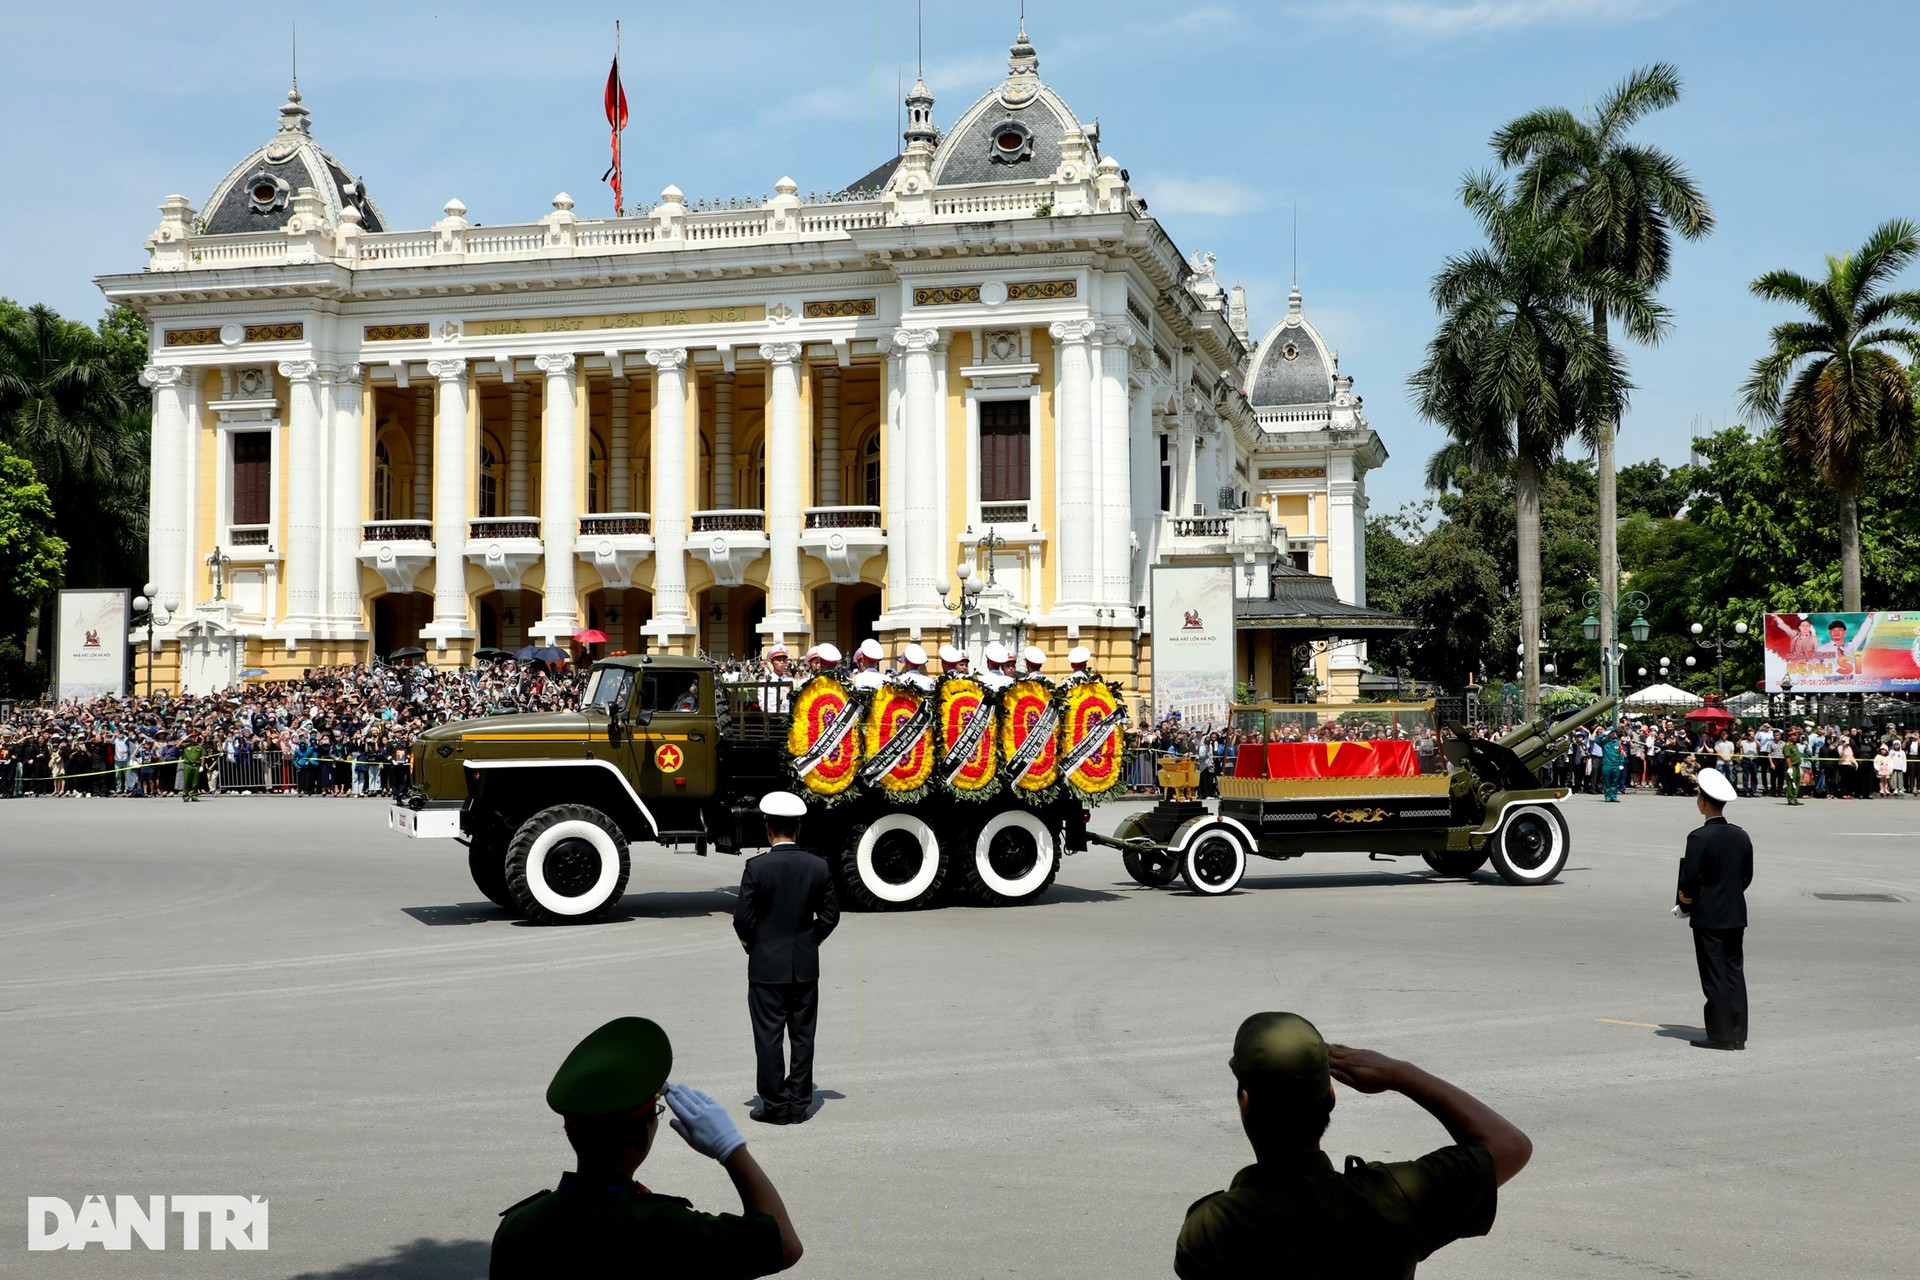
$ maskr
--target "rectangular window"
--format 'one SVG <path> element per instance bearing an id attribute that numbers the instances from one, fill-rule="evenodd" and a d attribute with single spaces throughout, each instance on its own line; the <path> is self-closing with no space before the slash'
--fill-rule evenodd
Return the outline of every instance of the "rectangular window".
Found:
<path id="1" fill-rule="evenodd" d="M 1030 400 L 984 401 L 980 403 L 980 500 L 982 504 L 1027 501 L 1030 496 Z"/>
<path id="2" fill-rule="evenodd" d="M 1160 487 L 1159 510 L 1164 513 L 1172 511 L 1172 463 L 1170 447 L 1170 436 L 1159 435 L 1159 457 Z"/>
<path id="3" fill-rule="evenodd" d="M 235 525 L 267 525 L 271 519 L 271 458 L 272 438 L 270 433 L 257 431 L 234 434 L 231 439 L 232 454 L 231 523 Z"/>

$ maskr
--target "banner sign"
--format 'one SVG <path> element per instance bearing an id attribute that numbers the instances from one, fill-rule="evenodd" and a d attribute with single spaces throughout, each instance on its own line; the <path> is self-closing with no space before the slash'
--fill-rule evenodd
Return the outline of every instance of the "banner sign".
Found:
<path id="1" fill-rule="evenodd" d="M 53 660 L 53 692 L 56 700 L 89 700 L 102 697 L 125 697 L 130 609 L 129 593 L 123 589 L 90 590 L 65 589 L 58 592 Z"/>
<path id="2" fill-rule="evenodd" d="M 1156 722 L 1176 714 L 1184 725 L 1195 728 L 1226 725 L 1233 690 L 1235 666 L 1234 597 L 1234 566 L 1228 565 L 1156 565 L 1152 570 L 1152 667 L 1153 713 Z"/>
<path id="3" fill-rule="evenodd" d="M 1768 692 L 1920 692 L 1920 611 L 1837 613 L 1832 612 L 1767 614 L 1765 624 L 1765 685 Z"/>

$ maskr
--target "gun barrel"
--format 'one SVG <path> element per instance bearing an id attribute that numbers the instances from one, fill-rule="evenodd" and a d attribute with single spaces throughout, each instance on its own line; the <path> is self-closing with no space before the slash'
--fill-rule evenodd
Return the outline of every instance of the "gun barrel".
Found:
<path id="1" fill-rule="evenodd" d="M 1607 714 L 1617 704 L 1617 698 L 1609 696 L 1599 699 L 1557 722 L 1550 722 L 1544 717 L 1524 723 L 1499 741 L 1530 769 L 1536 768 L 1567 735 Z"/>

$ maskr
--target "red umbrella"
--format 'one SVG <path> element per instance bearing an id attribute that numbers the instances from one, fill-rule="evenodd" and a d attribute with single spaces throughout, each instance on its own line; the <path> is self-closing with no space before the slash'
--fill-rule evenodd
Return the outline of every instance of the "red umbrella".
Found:
<path id="1" fill-rule="evenodd" d="M 572 637 L 575 642 L 589 645 L 606 643 L 609 639 L 606 634 L 596 629 L 589 629 L 576 634 Z"/>
<path id="2" fill-rule="evenodd" d="M 1732 723 L 1736 718 L 1722 707 L 1710 703 L 1688 713 L 1683 719 L 1690 721 L 1697 721 L 1711 723 Z"/>

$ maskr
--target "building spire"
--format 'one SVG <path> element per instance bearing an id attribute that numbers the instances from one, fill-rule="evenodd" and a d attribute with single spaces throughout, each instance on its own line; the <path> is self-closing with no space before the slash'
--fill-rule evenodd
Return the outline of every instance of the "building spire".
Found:
<path id="1" fill-rule="evenodd" d="M 1036 95 L 1040 84 L 1038 55 L 1028 36 L 1024 25 L 1024 2 L 1021 7 L 1021 19 L 1019 32 L 1009 52 L 1009 76 L 1001 91 L 1002 101 L 1010 105 L 1027 101 Z"/>
<path id="2" fill-rule="evenodd" d="M 279 108 L 279 133 L 289 133 L 310 134 L 310 112 L 301 105 L 302 99 L 298 86 L 297 69 L 297 24 L 293 27 L 291 63 L 291 87 L 287 95 L 287 103 Z"/>

